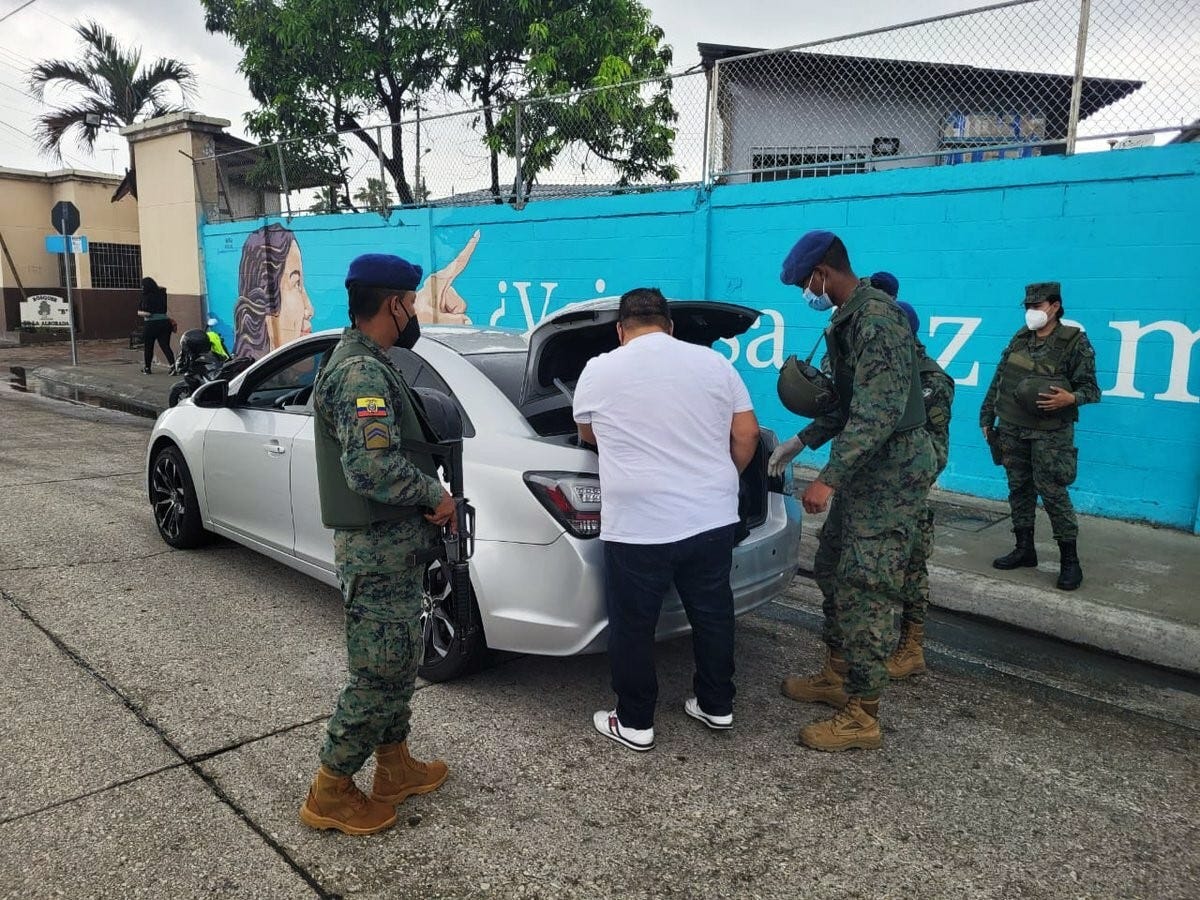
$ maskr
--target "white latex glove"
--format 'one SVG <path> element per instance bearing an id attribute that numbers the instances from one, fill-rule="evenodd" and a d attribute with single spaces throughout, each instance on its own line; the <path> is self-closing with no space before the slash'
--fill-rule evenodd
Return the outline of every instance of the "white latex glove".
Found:
<path id="1" fill-rule="evenodd" d="M 778 477 L 786 470 L 793 460 L 805 447 L 804 442 L 797 436 L 789 439 L 780 444 L 772 453 L 769 459 L 767 469 L 770 477 Z"/>

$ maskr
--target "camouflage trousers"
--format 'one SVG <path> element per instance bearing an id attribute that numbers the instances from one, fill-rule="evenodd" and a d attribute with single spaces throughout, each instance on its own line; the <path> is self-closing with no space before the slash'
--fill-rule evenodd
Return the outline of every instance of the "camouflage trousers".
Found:
<path id="1" fill-rule="evenodd" d="M 917 533 L 913 543 L 913 549 L 905 574 L 902 594 L 903 622 L 909 624 L 924 624 L 929 604 L 930 592 L 927 562 L 932 554 L 934 542 L 935 519 L 932 504 L 926 502 L 924 509 L 919 515 L 917 521 Z"/>
<path id="2" fill-rule="evenodd" d="M 341 775 L 351 775 L 359 770 L 378 745 L 403 742 L 409 733 L 410 704 L 422 651 L 420 616 L 422 597 L 422 570 L 414 568 L 393 573 L 341 574 L 344 601 L 349 680 L 340 694 L 320 756 L 321 764 Z"/>
<path id="3" fill-rule="evenodd" d="M 1078 534 L 1078 523 L 1067 487 L 1075 481 L 1077 466 L 1077 450 L 1074 445 L 1074 425 L 1067 425 L 1057 431 L 1040 431 L 1019 428 L 1002 423 L 998 429 L 999 441 L 1009 488 L 1009 500 L 1014 530 L 1034 527 L 1037 502 L 1039 495 L 1050 519 L 1054 538 L 1058 541 L 1076 541 Z"/>
<path id="4" fill-rule="evenodd" d="M 824 640 L 828 647 L 844 656 L 849 666 L 846 689 L 851 696 L 878 697 L 888 680 L 885 662 L 895 645 L 894 606 L 903 601 L 908 570 L 935 469 L 933 446 L 925 429 L 916 429 L 894 437 L 851 483 L 841 486 L 836 492 L 820 534 L 813 574 L 823 594 Z"/>

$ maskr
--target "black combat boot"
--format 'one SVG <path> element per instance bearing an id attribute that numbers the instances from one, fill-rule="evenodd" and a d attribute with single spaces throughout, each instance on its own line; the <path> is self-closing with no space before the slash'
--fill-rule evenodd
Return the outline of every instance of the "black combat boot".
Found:
<path id="1" fill-rule="evenodd" d="M 1060 550 L 1060 572 L 1056 584 L 1059 589 L 1066 590 L 1075 590 L 1081 585 L 1083 576 L 1077 553 L 1077 545 L 1075 540 L 1058 542 Z"/>
<path id="2" fill-rule="evenodd" d="M 1034 528 L 1018 528 L 1014 530 L 1016 542 L 1015 549 L 1006 555 L 993 560 L 993 567 L 1002 570 L 1009 570 L 1021 567 L 1037 567 L 1038 561 L 1034 541 Z"/>

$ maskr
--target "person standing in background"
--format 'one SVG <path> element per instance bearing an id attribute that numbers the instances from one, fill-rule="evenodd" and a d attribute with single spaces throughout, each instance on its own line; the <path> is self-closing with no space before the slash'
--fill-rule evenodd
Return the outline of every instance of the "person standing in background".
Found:
<path id="1" fill-rule="evenodd" d="M 1096 377 L 1094 347 L 1080 328 L 1062 324 L 1063 306 L 1059 281 L 1027 284 L 1025 291 L 1025 326 L 1014 335 L 1002 355 L 980 411 L 980 424 L 985 441 L 998 441 L 1009 488 L 1009 499 L 1016 545 L 1011 552 L 992 561 L 995 568 L 1003 570 L 1038 566 L 1034 537 L 1036 508 L 1039 495 L 1050 519 L 1054 537 L 1060 548 L 1059 590 L 1076 590 L 1084 578 L 1077 551 L 1078 523 L 1068 490 L 1077 475 L 1077 449 L 1073 440 L 1079 405 L 1099 402 L 1101 396 Z"/>
<path id="2" fill-rule="evenodd" d="M 901 635 L 898 645 L 886 662 L 889 678 L 898 680 L 927 671 L 923 653 L 924 629 L 930 598 L 929 578 L 927 562 L 933 550 L 935 534 L 935 519 L 933 505 L 928 499 L 918 521 L 918 529 L 903 586 Z M 930 357 L 919 338 L 921 320 L 912 305 L 897 300 L 897 304 L 904 313 L 917 342 L 918 365 L 926 414 L 925 428 L 932 441 L 935 459 L 935 481 L 948 462 L 949 430 L 955 387 L 953 379 Z M 887 272 L 877 272 L 871 276 L 871 284 L 894 298 L 898 298 L 899 284 L 895 276 Z"/>
<path id="3" fill-rule="evenodd" d="M 150 277 L 144 277 L 142 281 L 142 294 L 138 309 L 138 315 L 143 318 L 143 343 L 144 365 L 141 370 L 143 374 L 151 374 L 154 344 L 158 343 L 170 367 L 170 374 L 175 374 L 175 357 L 170 344 L 170 336 L 172 332 L 172 324 L 167 314 L 167 292 Z"/>

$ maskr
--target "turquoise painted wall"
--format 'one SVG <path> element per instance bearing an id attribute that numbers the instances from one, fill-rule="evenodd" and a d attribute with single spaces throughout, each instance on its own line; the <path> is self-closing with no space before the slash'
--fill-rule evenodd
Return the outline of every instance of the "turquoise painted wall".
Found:
<path id="1" fill-rule="evenodd" d="M 800 233 L 828 227 L 843 237 L 859 275 L 886 268 L 901 278 L 901 294 L 922 316 L 922 340 L 958 382 L 949 465 L 940 482 L 946 488 L 996 498 L 1006 496 L 1002 470 L 992 465 L 978 431 L 978 409 L 1002 347 L 1022 323 L 1023 284 L 1032 281 L 1061 280 L 1067 318 L 1085 327 L 1096 349 L 1102 404 L 1083 408 L 1078 430 L 1081 465 L 1073 496 L 1083 512 L 1145 520 L 1200 532 L 1200 228 L 1200 144 L 887 172 L 867 175 L 533 203 L 520 212 L 506 206 L 400 211 L 385 220 L 374 214 L 304 217 L 288 222 L 303 253 L 304 279 L 314 307 L 313 330 L 345 325 L 344 272 L 358 252 L 395 252 L 422 264 L 427 272 L 448 266 L 478 232 L 479 240 L 451 286 L 472 322 L 526 328 L 567 303 L 620 293 L 638 285 L 658 285 L 669 297 L 736 301 L 764 310 L 754 329 L 721 349 L 735 360 L 753 394 L 760 420 L 784 435 L 801 425 L 779 406 L 774 389 L 777 365 L 789 354 L 807 355 L 825 322 L 778 280 L 781 260 Z M 230 338 L 242 245 L 248 233 L 266 223 L 260 220 L 202 227 L 210 308 Z"/>

